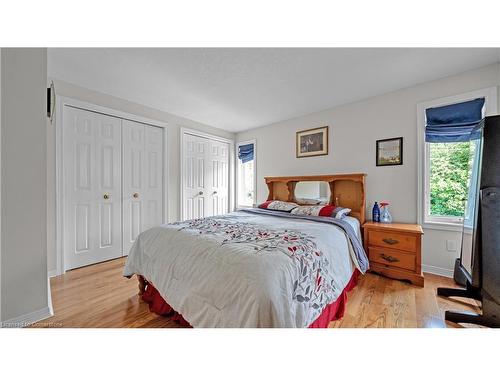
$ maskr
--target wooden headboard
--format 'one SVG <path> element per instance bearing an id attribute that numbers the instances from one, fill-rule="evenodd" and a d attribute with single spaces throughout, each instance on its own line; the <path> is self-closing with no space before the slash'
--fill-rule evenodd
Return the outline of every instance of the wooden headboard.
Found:
<path id="1" fill-rule="evenodd" d="M 358 219 L 362 225 L 365 221 L 365 180 L 366 174 L 341 174 L 337 175 L 298 176 L 272 177 L 264 177 L 269 190 L 268 200 L 278 200 L 292 202 L 296 202 L 295 193 L 295 187 L 298 181 L 323 181 L 328 182 L 330 189 L 330 204 L 336 204 L 338 201 L 338 205 L 352 210 L 350 215 Z"/>

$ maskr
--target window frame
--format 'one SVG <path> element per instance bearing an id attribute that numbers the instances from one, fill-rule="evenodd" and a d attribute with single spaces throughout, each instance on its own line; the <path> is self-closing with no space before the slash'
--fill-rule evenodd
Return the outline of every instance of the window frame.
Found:
<path id="1" fill-rule="evenodd" d="M 442 106 L 459 103 L 481 97 L 485 97 L 485 116 L 493 115 L 497 113 L 497 86 L 476 90 L 457 95 L 445 97 L 423 102 L 417 104 L 417 142 L 418 184 L 418 198 L 417 207 L 418 223 L 425 228 L 443 230 L 461 231 L 463 226 L 463 219 L 455 217 L 430 215 L 430 169 L 430 144 L 425 141 L 425 127 L 426 123 L 425 110 L 428 108 Z"/>
<path id="2" fill-rule="evenodd" d="M 250 139 L 252 140 L 241 141 L 236 143 L 235 155 L 236 163 L 235 162 L 236 170 L 236 185 L 235 183 L 236 188 L 235 195 L 236 205 L 237 209 L 244 208 L 249 208 L 255 206 L 257 202 L 257 156 L 256 139 Z M 240 161 L 238 155 L 239 146 L 246 145 L 249 144 L 253 144 L 254 150 L 254 156 L 253 160 L 254 164 L 254 187 L 253 202 L 253 206 L 244 205 L 240 204 L 239 199 L 239 190 L 241 170 L 240 165 Z"/>

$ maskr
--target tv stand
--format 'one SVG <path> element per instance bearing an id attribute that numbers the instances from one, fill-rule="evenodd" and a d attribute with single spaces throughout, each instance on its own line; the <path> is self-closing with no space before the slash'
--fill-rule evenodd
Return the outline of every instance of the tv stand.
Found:
<path id="1" fill-rule="evenodd" d="M 477 300 L 481 300 L 481 296 L 479 290 L 472 287 L 468 282 L 466 289 L 452 288 L 445 288 L 441 287 L 437 288 L 437 295 L 445 297 L 458 297 L 471 298 Z"/>
<path id="2" fill-rule="evenodd" d="M 471 298 L 477 300 L 482 301 L 482 306 L 483 314 L 478 314 L 470 312 L 465 312 L 445 311 L 445 320 L 457 323 L 464 323 L 473 324 L 490 327 L 500 327 L 500 316 L 496 315 L 496 311 L 499 311 L 499 306 L 489 296 L 485 295 L 482 296 L 479 289 L 472 287 L 468 281 L 466 289 L 450 288 L 437 288 L 437 295 L 445 297 L 460 297 Z"/>
<path id="3" fill-rule="evenodd" d="M 445 311 L 445 320 L 450 321 L 456 323 L 466 323 L 479 325 L 489 327 L 500 327 L 499 323 L 484 315 L 468 312 L 463 312 Z"/>

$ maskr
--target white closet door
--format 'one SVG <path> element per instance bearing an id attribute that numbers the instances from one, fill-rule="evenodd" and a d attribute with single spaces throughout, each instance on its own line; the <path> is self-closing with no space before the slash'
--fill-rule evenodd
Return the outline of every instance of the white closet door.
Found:
<path id="1" fill-rule="evenodd" d="M 183 139 L 183 161 L 184 165 L 183 180 L 183 202 L 182 219 L 186 220 L 228 213 L 229 175 L 229 144 L 190 134 L 184 134 Z"/>
<path id="2" fill-rule="evenodd" d="M 229 162 L 229 145 L 226 143 L 213 140 L 209 140 L 209 147 L 210 151 L 208 157 L 208 173 L 210 185 L 209 193 L 210 195 L 208 212 L 208 216 L 226 214 L 228 211 L 228 194 L 229 170 L 228 166 Z"/>
<path id="3" fill-rule="evenodd" d="M 112 117 L 65 106 L 63 117 L 64 191 L 64 244 L 65 268 L 70 269 L 122 256 L 121 229 L 121 128 L 119 119 Z"/>
<path id="4" fill-rule="evenodd" d="M 157 127 L 145 125 L 145 140 L 146 144 L 145 149 L 145 168 L 146 176 L 144 196 L 145 208 L 145 230 L 163 223 L 163 186 L 164 174 L 163 162 L 164 158 L 163 153 L 163 130 Z"/>
<path id="5" fill-rule="evenodd" d="M 183 135 L 183 161 L 184 165 L 183 182 L 183 207 L 182 220 L 189 220 L 207 216 L 207 196 L 208 192 L 206 174 L 206 166 L 208 151 L 208 139 L 188 134 Z"/>
<path id="6" fill-rule="evenodd" d="M 128 255 L 132 245 L 141 232 L 162 223 L 163 211 L 163 129 L 123 119 L 122 124 L 123 141 L 122 146 L 123 164 L 122 168 L 123 194 L 123 255 Z"/>

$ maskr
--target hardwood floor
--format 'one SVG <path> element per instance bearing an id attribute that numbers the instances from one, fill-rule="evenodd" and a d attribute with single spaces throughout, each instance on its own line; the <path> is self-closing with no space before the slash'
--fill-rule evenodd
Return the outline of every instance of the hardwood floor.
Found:
<path id="1" fill-rule="evenodd" d="M 343 319 L 330 323 L 330 327 L 357 328 L 434 328 L 457 327 L 480 327 L 468 324 L 460 325 L 444 321 L 445 310 L 480 312 L 477 301 L 463 298 L 445 298 L 436 296 L 436 288 L 441 287 L 459 287 L 452 279 L 431 274 L 425 274 L 425 287 L 418 287 L 404 282 L 369 273 L 360 278 L 358 285 L 354 290 L 349 293 L 347 306 Z"/>
<path id="2" fill-rule="evenodd" d="M 126 257 L 70 271 L 63 275 L 51 279 L 52 298 L 55 316 L 35 324 L 34 327 L 157 327 L 179 328 L 179 325 L 168 318 L 155 315 L 149 311 L 148 305 L 139 299 L 136 277 L 129 280 L 121 276 Z M 445 310 L 452 309 L 457 310 L 478 311 L 478 306 L 475 301 L 464 299 L 448 299 L 436 296 L 436 287 L 441 286 L 455 286 L 452 279 L 429 274 L 425 274 L 425 287 L 421 288 L 399 281 L 368 273 L 360 278 L 358 286 L 350 292 L 344 319 L 330 323 L 331 327 L 460 327 L 443 320 Z"/>

